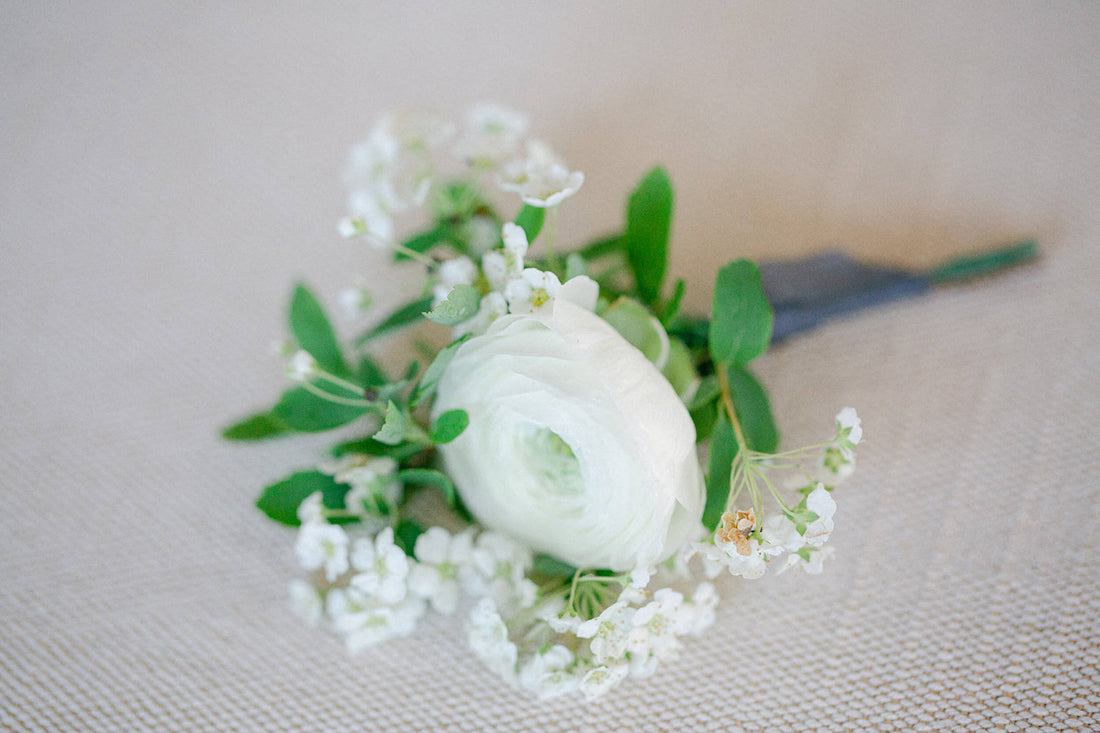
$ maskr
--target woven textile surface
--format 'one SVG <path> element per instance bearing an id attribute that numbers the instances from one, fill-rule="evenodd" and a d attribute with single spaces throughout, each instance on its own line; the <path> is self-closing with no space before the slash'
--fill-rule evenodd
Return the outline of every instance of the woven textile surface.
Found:
<path id="1" fill-rule="evenodd" d="M 924 5 L 899 10 L 855 3 L 835 13 L 799 5 L 700 5 L 680 18 L 665 4 L 566 4 L 554 11 L 485 5 L 468 17 L 446 4 L 351 6 L 318 19 L 297 9 L 261 6 L 7 7 L 0 40 L 0 528 L 0 730 L 415 731 L 739 731 L 1100 730 L 1100 293 L 1100 56 L 1094 48 L 1100 21 L 1095 6 Z M 821 577 L 789 573 L 751 582 L 723 579 L 716 626 L 650 679 L 628 682 L 596 704 L 539 702 L 504 686 L 465 649 L 462 617 L 427 617 L 415 634 L 349 657 L 336 637 L 306 627 L 288 611 L 286 581 L 296 575 L 292 531 L 269 522 L 251 504 L 262 486 L 318 459 L 325 441 L 311 437 L 243 446 L 221 442 L 218 428 L 274 398 L 282 382 L 267 345 L 282 335 L 282 304 L 297 277 L 331 297 L 353 271 L 364 274 L 382 307 L 397 303 L 416 275 L 391 275 L 384 255 L 337 239 L 342 155 L 384 107 L 401 104 L 461 106 L 489 95 L 530 111 L 536 127 L 590 177 L 572 209 L 562 208 L 563 236 L 593 235 L 618 223 L 622 195 L 650 163 L 665 162 L 679 188 L 673 273 L 689 280 L 691 308 L 705 309 L 714 268 L 739 254 L 777 257 L 840 243 L 858 256 L 917 268 L 971 248 L 1036 234 L 1046 249 L 1036 265 L 839 320 L 777 347 L 758 362 L 787 446 L 827 437 L 839 407 L 857 406 L 867 435 L 854 477 L 838 491 L 834 554 Z M 662 46 L 681 62 L 661 65 L 640 49 Z M 524 29 L 500 40 L 485 27 Z M 409 346 L 387 341 L 395 363 Z"/>

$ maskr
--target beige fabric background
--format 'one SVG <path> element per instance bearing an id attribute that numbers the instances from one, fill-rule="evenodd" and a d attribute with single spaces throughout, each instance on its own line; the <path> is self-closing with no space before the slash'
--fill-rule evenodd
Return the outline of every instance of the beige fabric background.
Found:
<path id="1" fill-rule="evenodd" d="M 630 731 L 1065 730 L 1100 726 L 1100 498 L 1095 430 L 1100 416 L 1100 200 L 1100 6 L 1089 3 L 561 3 L 278 4 L 5 3 L 0 16 L 0 710 L 0 726 L 14 730 L 421 731 Z M 539 704 L 504 688 L 465 651 L 458 619 L 426 621 L 419 634 L 349 659 L 335 637 L 306 629 L 286 609 L 285 582 L 294 572 L 290 532 L 266 522 L 251 505 L 260 486 L 316 459 L 323 441 L 304 439 L 241 447 L 219 441 L 217 428 L 274 397 L 281 383 L 267 345 L 282 334 L 283 303 L 295 278 L 305 278 L 331 297 L 357 271 L 371 280 L 380 303 L 393 303 L 412 278 L 391 278 L 381 256 L 336 238 L 344 153 L 385 107 L 432 105 L 452 113 L 487 97 L 530 111 L 535 129 L 589 175 L 582 193 L 562 209 L 565 238 L 597 233 L 619 222 L 623 194 L 652 163 L 666 163 L 679 190 L 673 272 L 690 280 L 689 305 L 704 308 L 714 268 L 736 255 L 783 256 L 839 243 L 860 256 L 914 266 L 1030 234 L 1047 247 L 1040 265 L 838 322 L 770 353 L 760 364 L 789 445 L 818 436 L 843 404 L 859 408 L 868 438 L 857 474 L 838 496 L 836 554 L 824 575 L 725 583 L 717 627 L 651 680 L 630 683 L 597 705 Z"/>

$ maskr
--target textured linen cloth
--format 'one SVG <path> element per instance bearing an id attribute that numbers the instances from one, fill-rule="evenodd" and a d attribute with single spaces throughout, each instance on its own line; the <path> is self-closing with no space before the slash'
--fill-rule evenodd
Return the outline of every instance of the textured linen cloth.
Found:
<path id="1" fill-rule="evenodd" d="M 1100 468 L 1095 433 L 1100 417 L 1100 141 L 1100 10 L 1091 4 L 630 4 L 358 4 L 315 11 L 289 5 L 5 5 L 0 41 L 0 729 L 16 730 L 417 731 L 656 731 L 1071 730 L 1100 726 Z M 821 577 L 789 573 L 751 582 L 725 578 L 715 627 L 647 681 L 628 681 L 597 704 L 534 700 L 501 684 L 464 646 L 462 616 L 426 618 L 416 633 L 349 658 L 336 636 L 307 628 L 288 611 L 285 583 L 296 574 L 292 531 L 269 522 L 251 505 L 262 486 L 318 459 L 328 438 L 305 437 L 245 446 L 221 442 L 217 429 L 277 396 L 282 380 L 267 345 L 283 335 L 283 306 L 295 278 L 305 278 L 328 298 L 360 272 L 385 310 L 417 283 L 414 271 L 394 275 L 383 254 L 337 238 L 343 155 L 385 107 L 432 104 L 452 113 L 488 96 L 529 111 L 536 131 L 589 176 L 583 190 L 560 210 L 564 242 L 616 227 L 625 193 L 652 163 L 665 163 L 678 189 L 672 274 L 689 280 L 688 306 L 705 309 L 716 267 L 735 256 L 783 257 L 839 244 L 855 255 L 917 268 L 972 249 L 1036 235 L 1046 249 L 1038 265 L 845 318 L 780 345 L 758 362 L 788 447 L 828 436 L 839 407 L 857 406 L 867 435 L 853 479 L 838 490 L 834 553 Z M 384 345 L 395 364 L 412 348 L 396 338 Z"/>

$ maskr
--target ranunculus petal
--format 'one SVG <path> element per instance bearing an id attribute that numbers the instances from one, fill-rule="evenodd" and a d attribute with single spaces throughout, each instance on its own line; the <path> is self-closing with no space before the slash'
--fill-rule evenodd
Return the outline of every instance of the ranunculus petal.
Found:
<path id="1" fill-rule="evenodd" d="M 575 278 L 564 286 L 549 312 L 531 316 L 502 316 L 484 333 L 461 346 L 439 385 L 434 414 L 461 408 L 468 412 L 471 423 L 458 439 L 438 448 L 467 506 L 485 526 L 511 535 L 533 549 L 549 553 L 575 565 L 625 570 L 667 557 L 697 532 L 704 499 L 691 418 L 668 382 L 640 352 L 588 308 L 593 290 L 587 278 Z"/>

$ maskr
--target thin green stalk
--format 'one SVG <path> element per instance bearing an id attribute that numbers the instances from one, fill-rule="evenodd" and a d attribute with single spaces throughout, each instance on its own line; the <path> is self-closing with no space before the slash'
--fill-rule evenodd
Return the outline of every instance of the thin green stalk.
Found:
<path id="1" fill-rule="evenodd" d="M 761 467 L 754 465 L 752 469 L 755 474 L 767 487 L 775 500 L 785 512 L 789 513 L 791 510 L 789 506 L 784 500 L 779 492 Z"/>
<path id="2" fill-rule="evenodd" d="M 748 450 L 748 447 L 732 401 L 731 392 L 727 372 L 723 364 L 715 364 L 715 370 L 718 377 L 721 397 L 723 405 L 732 426 L 738 446 L 739 454 Z"/>
<path id="3" fill-rule="evenodd" d="M 339 397 L 317 387 L 309 382 L 301 382 L 302 387 L 312 394 L 325 400 L 333 403 L 363 408 L 377 407 L 378 403 L 363 399 L 353 398 Z"/>
<path id="4" fill-rule="evenodd" d="M 353 393 L 363 393 L 363 387 L 349 381 L 345 380 L 325 371 L 318 370 L 317 377 L 337 386 L 344 388 Z"/>

